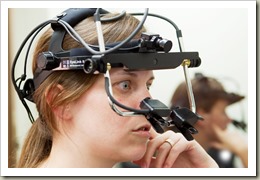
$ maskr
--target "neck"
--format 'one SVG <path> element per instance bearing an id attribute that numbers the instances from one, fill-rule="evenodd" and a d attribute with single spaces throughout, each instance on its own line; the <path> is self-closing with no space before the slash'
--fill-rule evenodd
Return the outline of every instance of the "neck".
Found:
<path id="1" fill-rule="evenodd" d="M 92 152 L 88 149 L 82 149 L 82 147 L 80 147 L 80 143 L 77 144 L 70 139 L 62 140 L 59 137 L 58 141 L 54 141 L 52 147 L 51 152 L 49 156 L 39 167 L 46 168 L 99 168 L 110 168 L 112 167 L 117 163 L 110 160 L 111 159 L 106 159 L 99 154 L 95 154 L 95 152 Z"/>

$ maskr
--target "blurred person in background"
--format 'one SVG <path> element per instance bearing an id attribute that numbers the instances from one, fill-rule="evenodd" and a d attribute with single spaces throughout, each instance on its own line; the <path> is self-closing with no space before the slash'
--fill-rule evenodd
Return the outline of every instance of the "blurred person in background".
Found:
<path id="1" fill-rule="evenodd" d="M 212 157 L 218 163 L 219 167 L 228 168 L 237 167 L 235 161 L 236 157 L 240 159 L 244 167 L 248 167 L 248 146 L 246 137 L 236 128 L 230 128 L 229 124 L 239 125 L 243 126 L 242 123 L 231 119 L 226 112 L 227 107 L 244 99 L 244 96 L 238 94 L 232 93 L 227 92 L 224 88 L 222 84 L 214 78 L 207 77 L 200 73 L 196 73 L 195 77 L 192 81 L 192 87 L 196 104 L 196 112 L 203 117 L 204 120 L 198 121 L 194 126 L 198 131 L 200 133 L 195 134 L 194 137 L 197 142 L 202 145 L 202 146 Z M 172 107 L 177 106 L 189 108 L 189 103 L 185 81 L 178 86 L 174 92 L 172 97 L 171 102 Z"/>

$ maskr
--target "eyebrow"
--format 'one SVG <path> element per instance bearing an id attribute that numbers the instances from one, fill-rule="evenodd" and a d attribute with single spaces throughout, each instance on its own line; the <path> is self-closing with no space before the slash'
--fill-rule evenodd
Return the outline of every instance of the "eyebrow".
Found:
<path id="1" fill-rule="evenodd" d="M 139 76 L 137 74 L 132 71 L 121 71 L 117 73 L 120 75 L 128 75 L 136 78 Z M 148 80 L 154 80 L 155 78 L 153 74 Z"/>
<path id="2" fill-rule="evenodd" d="M 149 79 L 150 82 L 150 80 L 154 80 L 155 78 L 154 74 L 153 77 L 152 75 Z"/>

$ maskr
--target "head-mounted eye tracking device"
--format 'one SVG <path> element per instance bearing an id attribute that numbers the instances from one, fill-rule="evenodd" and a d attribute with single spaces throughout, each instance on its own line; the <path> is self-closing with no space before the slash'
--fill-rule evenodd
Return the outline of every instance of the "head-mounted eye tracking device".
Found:
<path id="1" fill-rule="evenodd" d="M 181 31 L 174 22 L 167 18 L 159 15 L 149 13 L 147 8 L 144 13 L 131 13 L 135 16 L 142 15 L 142 19 L 134 31 L 124 41 L 105 45 L 101 28 L 101 21 L 115 21 L 125 15 L 125 11 L 117 16 L 105 19 L 101 16 L 110 12 L 100 8 L 71 8 L 58 15 L 52 19 L 42 23 L 32 30 L 22 43 L 15 57 L 12 67 L 12 82 L 19 97 L 26 109 L 31 122 L 35 121 L 25 100 L 26 99 L 33 102 L 32 94 L 49 75 L 54 71 L 69 70 L 81 70 L 88 74 L 96 74 L 100 73 L 104 74 L 105 84 L 105 89 L 108 96 L 110 106 L 115 112 L 121 116 L 131 116 L 144 115 L 147 119 L 159 133 L 163 132 L 162 126 L 174 126 L 189 140 L 193 139 L 192 134 L 197 133 L 197 131 L 193 126 L 198 120 L 202 119 L 195 111 L 195 103 L 188 72 L 188 68 L 199 66 L 201 62 L 198 52 L 183 52 L 183 48 L 182 35 Z M 118 102 L 113 96 L 110 80 L 109 70 L 114 67 L 121 67 L 128 71 L 147 70 L 172 69 L 179 67 L 181 65 L 183 66 L 188 93 L 191 106 L 191 110 L 186 108 L 176 107 L 170 109 L 159 100 L 147 98 L 140 103 L 140 109 L 135 109 L 124 105 Z M 173 25 L 176 31 L 180 52 L 170 52 L 172 45 L 171 41 L 163 38 L 158 34 L 143 33 L 139 39 L 133 39 L 143 26 L 147 16 L 153 16 L 164 20 Z M 26 79 L 26 70 L 28 55 L 32 44 L 35 38 L 41 30 L 50 24 L 54 31 L 51 38 L 48 51 L 39 54 L 36 71 L 32 79 Z M 94 16 L 98 37 L 98 46 L 87 44 L 73 28 L 77 24 L 82 20 L 90 16 Z M 22 50 L 31 37 L 26 55 L 24 66 L 24 73 L 20 78 L 15 79 L 15 66 Z M 66 32 L 77 41 L 82 44 L 83 48 L 77 48 L 63 51 L 62 44 Z M 119 107 L 127 111 L 119 111 L 118 107 Z M 23 88 L 20 87 L 23 81 L 25 81 Z"/>

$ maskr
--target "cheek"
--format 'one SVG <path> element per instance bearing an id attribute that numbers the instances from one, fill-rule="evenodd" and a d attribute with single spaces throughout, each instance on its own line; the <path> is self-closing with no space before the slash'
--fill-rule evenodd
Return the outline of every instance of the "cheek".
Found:
<path id="1" fill-rule="evenodd" d="M 211 121 L 209 122 L 213 123 L 219 127 L 223 129 L 225 129 L 226 125 L 226 121 L 224 117 L 224 116 L 219 113 L 215 113 L 217 114 L 212 114 L 211 117 Z"/>
<path id="2" fill-rule="evenodd" d="M 203 122 L 205 130 L 207 130 L 212 131 L 212 127 L 214 127 L 211 125 L 217 125 L 219 126 L 218 118 L 212 113 L 210 113 L 205 115 L 204 114 L 204 118 L 205 118 Z"/>
<path id="3" fill-rule="evenodd" d="M 96 91 L 93 95 L 90 94 L 85 98 L 83 106 L 78 107 L 82 110 L 80 111 L 81 117 L 78 118 L 80 118 L 87 122 L 85 126 L 91 126 L 88 128 L 93 128 L 100 133 L 112 133 L 116 131 L 121 128 L 121 130 L 124 124 L 122 119 L 125 118 L 116 114 L 112 109 L 109 104 L 109 102 L 105 92 L 101 91 L 101 92 Z"/>
<path id="4" fill-rule="evenodd" d="M 134 95 L 123 98 L 117 98 L 116 100 L 120 103 L 131 108 L 138 109 L 140 109 L 140 105 L 142 100 L 146 98 L 147 97 L 141 96 L 140 97 L 137 93 L 135 94 Z M 129 110 L 125 110 L 119 107 L 118 108 L 123 111 L 127 111 Z"/>
<path id="5" fill-rule="evenodd" d="M 88 142 L 92 144 L 95 144 L 95 147 L 106 148 L 110 147 L 112 145 L 114 146 L 118 144 L 122 139 L 125 135 L 126 127 L 125 129 L 126 124 L 126 120 L 122 117 L 118 115 L 114 112 L 106 101 L 106 97 L 103 101 L 97 99 L 97 100 L 90 105 L 84 110 L 83 108 L 80 112 L 80 116 L 81 115 L 77 121 L 78 121 L 77 126 L 80 130 L 80 134 L 79 134 L 82 140 L 84 139 Z M 99 141 L 96 140 L 98 139 Z M 101 144 L 99 143 L 102 142 Z"/>

